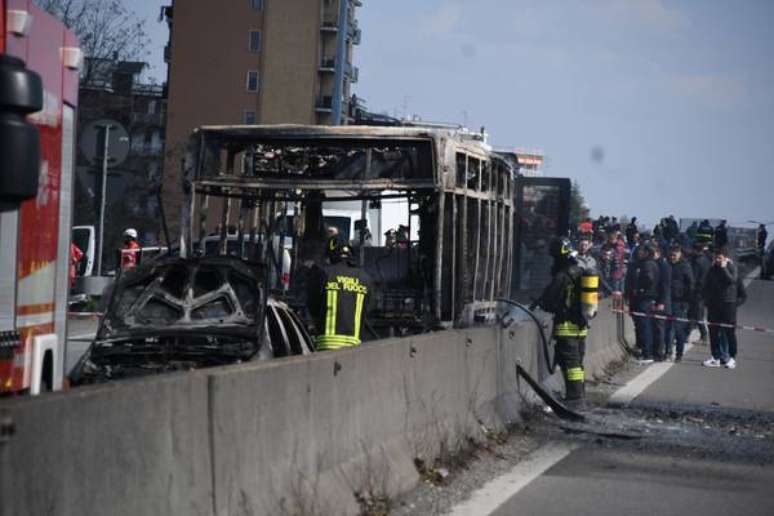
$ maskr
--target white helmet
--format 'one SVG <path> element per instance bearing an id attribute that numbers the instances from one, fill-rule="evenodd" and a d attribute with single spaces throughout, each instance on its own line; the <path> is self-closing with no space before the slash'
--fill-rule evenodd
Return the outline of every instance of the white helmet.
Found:
<path id="1" fill-rule="evenodd" d="M 138 234 L 136 230 L 132 228 L 128 228 L 123 232 L 123 236 L 125 237 L 127 236 L 132 238 L 136 240 L 138 238 Z"/>

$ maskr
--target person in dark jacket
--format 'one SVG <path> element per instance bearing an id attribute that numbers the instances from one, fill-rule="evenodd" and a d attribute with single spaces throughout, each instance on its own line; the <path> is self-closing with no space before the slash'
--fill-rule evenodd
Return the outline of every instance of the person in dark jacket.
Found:
<path id="1" fill-rule="evenodd" d="M 638 232 L 637 223 L 636 225 L 637 218 L 633 217 L 630 222 L 626 227 L 625 232 L 627 244 L 631 250 L 635 244 L 635 236 Z"/>
<path id="2" fill-rule="evenodd" d="M 663 228 L 663 235 L 664 239 L 668 244 L 675 240 L 679 233 L 679 227 L 673 214 L 666 218 L 662 220 Z"/>
<path id="3" fill-rule="evenodd" d="M 691 258 L 691 263 L 694 280 L 694 289 L 693 296 L 689 310 L 689 318 L 696 321 L 702 321 L 706 320 L 706 307 L 703 296 L 703 289 L 706 279 L 707 274 L 712 266 L 712 259 L 709 254 L 708 250 L 708 246 L 704 243 L 697 241 L 694 246 L 694 251 Z M 706 323 L 702 322 L 697 322 L 696 324 L 699 330 L 701 343 L 706 345 L 708 337 L 708 331 Z"/>
<path id="4" fill-rule="evenodd" d="M 714 239 L 714 243 L 716 248 L 726 247 L 728 244 L 728 238 L 726 222 L 723 219 L 715 230 Z"/>
<path id="5" fill-rule="evenodd" d="M 664 223 L 663 219 L 657 223 L 654 227 L 652 233 L 653 240 L 656 245 L 660 245 L 663 241 L 664 235 Z"/>
<path id="6" fill-rule="evenodd" d="M 625 298 L 633 311 L 649 315 L 653 314 L 659 293 L 660 270 L 654 259 L 654 245 L 649 242 L 638 246 L 636 261 L 629 269 L 625 289 Z M 637 346 L 641 351 L 641 357 L 640 364 L 646 365 L 653 363 L 654 341 L 654 335 L 653 318 L 634 315 L 635 330 Z"/>
<path id="7" fill-rule="evenodd" d="M 348 245 L 334 243 L 330 253 L 331 264 L 324 267 L 317 267 L 315 277 L 308 283 L 307 304 L 316 326 L 316 334 L 315 341 L 317 350 L 332 350 L 357 346 L 361 344 L 367 310 L 372 290 L 371 278 L 367 273 L 357 268 L 351 260 L 351 251 Z"/>
<path id="8" fill-rule="evenodd" d="M 654 258 L 659 268 L 659 273 L 658 294 L 654 310 L 655 315 L 668 316 L 671 314 L 671 268 L 667 259 L 663 254 L 662 248 L 655 246 L 654 253 Z M 665 360 L 666 356 L 667 343 L 666 320 L 662 319 L 654 319 L 653 325 L 654 331 L 654 357 L 656 361 L 661 361 Z"/>
<path id="9" fill-rule="evenodd" d="M 711 351 L 711 357 L 702 364 L 707 367 L 718 367 L 723 366 L 733 370 L 736 366 L 736 361 L 730 354 L 730 347 L 736 348 L 736 335 L 735 330 L 738 296 L 738 283 L 737 268 L 730 258 L 727 248 L 722 247 L 715 250 L 714 261 L 707 275 L 703 290 L 703 294 L 707 306 L 708 320 L 713 324 L 709 327 Z"/>
<path id="10" fill-rule="evenodd" d="M 683 257 L 681 245 L 673 245 L 670 250 L 669 260 L 671 268 L 670 292 L 671 296 L 671 315 L 676 318 L 687 319 L 690 300 L 693 296 L 694 282 L 693 273 L 690 265 Z M 688 326 L 685 321 L 668 320 L 666 331 L 666 345 L 665 354 L 668 361 L 672 359 L 672 344 L 674 340 L 675 350 L 674 360 L 678 362 L 682 360 L 687 333 Z"/>

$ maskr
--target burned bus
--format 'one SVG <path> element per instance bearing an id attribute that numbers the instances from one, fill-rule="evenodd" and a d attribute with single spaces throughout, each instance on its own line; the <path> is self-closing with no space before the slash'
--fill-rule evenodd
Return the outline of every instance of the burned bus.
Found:
<path id="1" fill-rule="evenodd" d="M 418 127 L 315 126 L 277 125 L 273 126 L 203 126 L 193 133 L 183 166 L 187 198 L 182 219 L 181 256 L 203 253 L 201 243 L 217 237 L 219 254 L 233 254 L 264 267 L 265 287 L 302 313 L 305 305 L 305 280 L 311 264 L 323 264 L 326 235 L 333 231 L 351 242 L 357 262 L 373 279 L 375 292 L 367 319 L 370 338 L 409 334 L 493 320 L 498 298 L 509 297 L 529 278 L 518 260 L 539 260 L 540 249 L 518 238 L 529 220 L 555 235 L 565 231 L 569 189 L 545 179 L 520 178 L 511 163 L 485 143 L 482 135 L 464 130 Z M 533 203 L 535 191 L 542 200 L 541 188 L 553 189 L 546 202 Z M 523 216 L 517 214 L 516 203 L 531 203 Z M 550 217 L 535 211 L 549 209 Z"/>

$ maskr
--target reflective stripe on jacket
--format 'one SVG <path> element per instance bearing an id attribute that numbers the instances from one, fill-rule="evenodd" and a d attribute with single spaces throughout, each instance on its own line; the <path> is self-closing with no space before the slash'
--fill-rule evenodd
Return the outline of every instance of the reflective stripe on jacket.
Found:
<path id="1" fill-rule="evenodd" d="M 588 334 L 588 327 L 583 327 L 569 321 L 558 322 L 554 327 L 554 335 L 557 337 L 586 337 Z"/>
<path id="2" fill-rule="evenodd" d="M 310 311 L 315 319 L 317 329 L 316 346 L 317 350 L 330 350 L 357 346 L 361 344 L 362 328 L 367 310 L 371 287 L 370 279 L 367 273 L 345 263 L 340 263 L 321 270 L 317 281 L 311 282 L 308 297 Z"/>

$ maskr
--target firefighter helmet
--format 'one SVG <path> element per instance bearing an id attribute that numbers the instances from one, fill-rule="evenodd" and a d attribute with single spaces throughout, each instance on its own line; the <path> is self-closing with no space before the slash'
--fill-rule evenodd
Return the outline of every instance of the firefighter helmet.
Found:
<path id="1" fill-rule="evenodd" d="M 332 237 L 328 239 L 327 252 L 329 258 L 332 263 L 338 263 L 339 261 L 351 258 L 352 254 L 351 248 L 349 244 L 345 242 L 341 242 L 337 237 Z"/>
<path id="2" fill-rule="evenodd" d="M 138 234 L 136 230 L 132 228 L 126 228 L 128 229 L 124 230 L 123 235 L 125 237 L 129 237 L 136 240 L 138 238 Z"/>
<path id="3" fill-rule="evenodd" d="M 565 238 L 558 238 L 551 242 L 549 252 L 552 257 L 556 259 L 569 259 L 575 257 L 577 253 L 569 239 Z"/>

